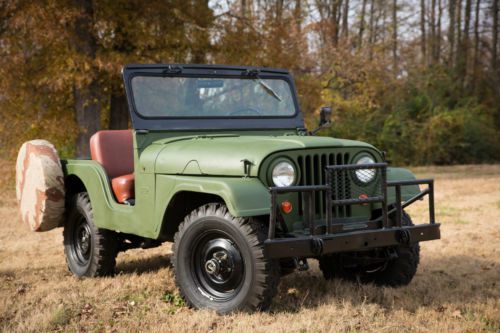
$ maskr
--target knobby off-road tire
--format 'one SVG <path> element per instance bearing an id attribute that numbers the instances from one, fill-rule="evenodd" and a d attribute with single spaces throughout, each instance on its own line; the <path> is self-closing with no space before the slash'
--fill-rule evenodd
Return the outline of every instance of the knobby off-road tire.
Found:
<path id="1" fill-rule="evenodd" d="M 397 255 L 397 258 L 389 259 L 384 263 L 367 266 L 353 265 L 345 255 L 341 254 L 336 254 L 320 257 L 319 263 L 325 279 L 329 279 L 338 278 L 355 282 L 370 283 L 381 285 L 397 287 L 409 284 L 416 273 L 419 262 L 420 254 L 420 247 L 418 243 L 417 244 L 397 246 L 393 249 Z M 413 225 L 411 218 L 406 212 L 403 212 L 402 221 L 403 225 Z"/>
<path id="2" fill-rule="evenodd" d="M 75 195 L 71 201 L 67 218 L 65 224 L 63 233 L 64 239 L 64 248 L 67 264 L 70 271 L 77 277 L 92 277 L 113 275 L 116 263 L 116 258 L 118 251 L 118 243 L 116 233 L 112 231 L 97 228 L 93 222 L 93 216 L 91 204 L 88 194 L 84 191 Z"/>
<path id="3" fill-rule="evenodd" d="M 188 305 L 197 308 L 206 308 L 214 310 L 221 314 L 237 311 L 244 311 L 265 310 L 270 306 L 272 299 L 276 293 L 279 281 L 279 264 L 264 257 L 263 244 L 266 236 L 263 224 L 250 218 L 236 218 L 231 215 L 225 205 L 217 203 L 212 203 L 200 207 L 187 216 L 180 226 L 174 238 L 173 255 L 173 261 L 175 280 L 182 296 Z"/>

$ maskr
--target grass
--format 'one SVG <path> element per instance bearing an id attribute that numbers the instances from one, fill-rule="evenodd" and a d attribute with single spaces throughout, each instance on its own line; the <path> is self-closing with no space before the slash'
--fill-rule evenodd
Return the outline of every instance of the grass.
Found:
<path id="1" fill-rule="evenodd" d="M 209 311 L 200 311 L 187 308 L 179 296 L 173 280 L 169 244 L 150 250 L 134 250 L 119 254 L 116 277 L 77 280 L 66 270 L 60 229 L 44 233 L 33 233 L 19 221 L 11 177 L 1 180 L 0 211 L 0 332 L 142 332 L 146 331 L 205 332 L 227 331 L 250 332 L 486 332 L 500 332 L 500 256 L 498 247 L 500 236 L 500 166 L 459 166 L 449 167 L 415 168 L 419 176 L 436 178 L 436 192 L 437 218 L 442 224 L 442 240 L 423 243 L 421 262 L 417 275 L 409 286 L 396 289 L 354 284 L 341 281 L 324 281 L 315 261 L 310 260 L 311 268 L 308 272 L 297 272 L 282 279 L 278 293 L 269 312 L 251 314 L 239 313 L 221 317 Z M 424 221 L 426 217 L 426 202 L 420 202 L 409 210 L 415 221 Z M 7 175 L 11 166 L 0 163 L 0 171 Z"/>

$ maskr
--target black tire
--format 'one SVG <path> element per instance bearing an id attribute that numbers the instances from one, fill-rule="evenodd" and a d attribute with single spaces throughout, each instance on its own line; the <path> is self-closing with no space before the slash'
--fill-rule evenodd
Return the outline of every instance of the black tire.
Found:
<path id="1" fill-rule="evenodd" d="M 189 306 L 197 308 L 208 308 L 222 314 L 237 311 L 245 311 L 264 310 L 268 309 L 277 290 L 279 279 L 279 264 L 264 257 L 263 244 L 266 236 L 263 224 L 251 218 L 236 218 L 231 215 L 225 205 L 217 203 L 212 203 L 200 207 L 187 216 L 180 226 L 174 238 L 173 255 L 173 264 L 176 283 L 183 298 Z"/>
<path id="2" fill-rule="evenodd" d="M 378 285 L 382 285 L 396 287 L 409 284 L 416 273 L 419 262 L 420 254 L 420 245 L 417 243 L 410 245 L 404 245 L 398 246 L 388 249 L 378 249 L 368 254 L 370 256 L 376 258 L 387 259 L 367 265 L 363 265 L 353 262 L 352 257 L 359 256 L 367 256 L 367 252 L 363 253 L 351 253 L 327 255 L 319 258 L 319 264 L 325 278 L 328 279 L 338 278 L 350 281 L 364 283 L 373 283 Z M 410 216 L 404 211 L 402 219 L 404 225 L 413 225 Z M 395 258 L 387 258 L 387 251 L 392 251 Z"/>
<path id="3" fill-rule="evenodd" d="M 118 252 L 118 243 L 116 233 L 112 231 L 97 228 L 93 222 L 93 216 L 91 204 L 88 194 L 85 191 L 77 194 L 72 198 L 69 209 L 63 232 L 64 242 L 64 251 L 68 268 L 76 277 L 92 277 L 113 275 L 116 263 L 116 256 Z"/>

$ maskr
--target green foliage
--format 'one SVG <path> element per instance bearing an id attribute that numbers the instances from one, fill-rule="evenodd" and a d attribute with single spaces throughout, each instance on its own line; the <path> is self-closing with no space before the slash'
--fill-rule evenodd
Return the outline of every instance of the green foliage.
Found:
<path id="1" fill-rule="evenodd" d="M 332 74 L 323 97 L 325 102 L 333 105 L 335 110 L 334 125 L 328 135 L 361 140 L 369 142 L 388 152 L 389 159 L 396 164 L 418 165 L 427 164 L 460 164 L 500 161 L 500 131 L 495 125 L 494 108 L 485 103 L 479 103 L 472 92 L 463 90 L 452 73 L 439 66 L 427 70 L 411 72 L 405 77 L 395 78 L 388 73 L 380 70 L 380 59 L 374 63 L 369 61 L 364 63 L 360 60 L 352 59 L 340 71 Z"/>

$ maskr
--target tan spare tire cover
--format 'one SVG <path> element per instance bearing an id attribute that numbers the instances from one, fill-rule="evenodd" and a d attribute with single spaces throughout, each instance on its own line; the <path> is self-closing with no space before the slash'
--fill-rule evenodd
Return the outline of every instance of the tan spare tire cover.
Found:
<path id="1" fill-rule="evenodd" d="M 63 225 L 63 221 L 65 204 L 65 198 L 64 177 L 59 157 L 55 148 L 51 143 L 45 140 L 33 140 L 24 143 L 20 149 L 17 159 L 16 168 L 16 192 L 17 198 L 20 208 L 22 220 L 29 225 L 32 231 L 47 231 Z"/>

